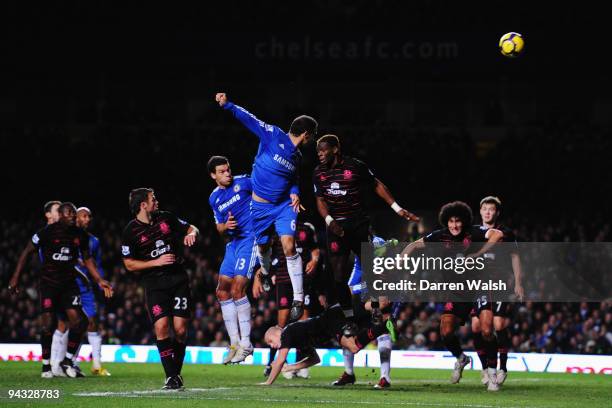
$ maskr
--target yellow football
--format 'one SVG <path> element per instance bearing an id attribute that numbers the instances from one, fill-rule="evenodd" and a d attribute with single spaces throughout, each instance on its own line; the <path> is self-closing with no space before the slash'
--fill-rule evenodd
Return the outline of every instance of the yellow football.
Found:
<path id="1" fill-rule="evenodd" d="M 524 48 L 524 40 L 521 34 L 514 32 L 509 32 L 502 36 L 499 42 L 499 47 L 501 54 L 507 57 L 516 57 L 521 54 Z"/>

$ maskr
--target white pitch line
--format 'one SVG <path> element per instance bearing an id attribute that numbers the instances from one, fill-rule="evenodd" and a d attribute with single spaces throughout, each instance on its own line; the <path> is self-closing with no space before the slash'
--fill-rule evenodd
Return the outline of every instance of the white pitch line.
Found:
<path id="1" fill-rule="evenodd" d="M 184 390 L 141 390 L 113 392 L 88 392 L 74 393 L 73 396 L 88 397 L 123 396 L 137 396 L 144 395 L 142 396 L 153 395 L 165 395 L 174 392 L 178 393 L 189 392 L 200 392 L 223 391 L 233 389 L 228 387 L 219 387 L 215 388 L 191 388 Z"/>
<path id="2" fill-rule="evenodd" d="M 276 403 L 292 403 L 321 404 L 338 405 L 342 404 L 365 405 L 398 406 L 444 407 L 469 408 L 527 408 L 525 407 L 475 404 L 459 404 L 435 403 L 400 401 L 395 402 L 387 401 L 340 400 L 324 399 L 315 400 L 311 399 L 301 399 L 297 400 L 293 399 L 249 397 L 233 397 L 227 396 L 223 397 L 199 396 L 195 399 L 207 400 L 226 401 L 246 401 Z M 230 387 L 209 388 L 211 389 L 199 388 L 187 389 L 184 391 L 173 390 L 174 392 L 166 390 L 152 390 L 121 392 L 105 392 L 77 393 L 73 394 L 74 396 L 89 397 L 103 396 L 134 397 L 143 397 L 184 398 L 189 396 L 189 391 L 198 392 L 221 391 L 235 389 Z"/>

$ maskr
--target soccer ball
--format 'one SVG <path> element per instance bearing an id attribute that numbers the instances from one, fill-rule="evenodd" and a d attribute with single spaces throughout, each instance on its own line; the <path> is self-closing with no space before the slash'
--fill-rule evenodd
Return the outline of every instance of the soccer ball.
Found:
<path id="1" fill-rule="evenodd" d="M 514 32 L 509 32 L 502 36 L 499 42 L 499 46 L 501 54 L 507 57 L 516 57 L 521 54 L 524 48 L 524 40 L 521 34 Z"/>

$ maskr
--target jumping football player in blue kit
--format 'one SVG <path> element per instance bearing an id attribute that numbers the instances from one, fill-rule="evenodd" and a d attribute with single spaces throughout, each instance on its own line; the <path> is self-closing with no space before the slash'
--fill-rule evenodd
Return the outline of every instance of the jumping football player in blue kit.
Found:
<path id="1" fill-rule="evenodd" d="M 225 256 L 219 271 L 219 278 L 216 294 L 220 304 L 224 321 L 230 340 L 230 344 L 228 352 L 224 359 L 224 364 L 239 363 L 245 360 L 247 356 L 253 353 L 253 347 L 250 340 L 251 321 L 251 307 L 246 294 L 246 289 L 254 270 L 258 266 L 257 257 L 257 249 L 253 232 L 250 212 L 252 189 L 251 178 L 247 175 L 233 176 L 228 159 L 222 156 L 212 156 L 207 164 L 208 172 L 217 185 L 210 196 L 209 203 L 212 209 L 217 229 L 220 234 L 228 237 L 229 241 L 226 246 Z"/>
<path id="2" fill-rule="evenodd" d="M 294 293 L 290 316 L 290 320 L 298 320 L 303 313 L 303 268 L 301 260 L 295 249 L 295 237 L 297 214 L 300 208 L 298 181 L 298 173 L 302 154 L 298 149 L 301 144 L 307 143 L 315 137 L 318 125 L 314 118 L 304 115 L 295 118 L 290 126 L 289 132 L 285 132 L 276 126 L 266 124 L 244 109 L 228 101 L 226 93 L 217 93 L 215 99 L 223 109 L 230 111 L 240 122 L 259 138 L 260 142 L 257 154 L 254 160 L 252 175 L 252 184 L 253 190 L 251 208 L 253 228 L 258 249 L 258 257 L 262 267 L 264 278 L 269 274 L 271 256 L 270 239 L 272 226 L 280 236 Z"/>

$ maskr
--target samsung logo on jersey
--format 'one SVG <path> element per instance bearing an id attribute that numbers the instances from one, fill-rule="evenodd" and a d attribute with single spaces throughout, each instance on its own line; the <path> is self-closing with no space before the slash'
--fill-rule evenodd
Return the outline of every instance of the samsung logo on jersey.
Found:
<path id="1" fill-rule="evenodd" d="M 273 160 L 277 162 L 288 169 L 288 170 L 293 171 L 295 170 L 295 166 L 287 160 L 277 154 L 276 153 L 273 157 Z"/>
<path id="2" fill-rule="evenodd" d="M 225 209 L 236 202 L 240 200 L 240 195 L 238 194 L 236 194 L 229 200 L 222 204 L 218 207 L 219 212 L 223 211 Z"/>

